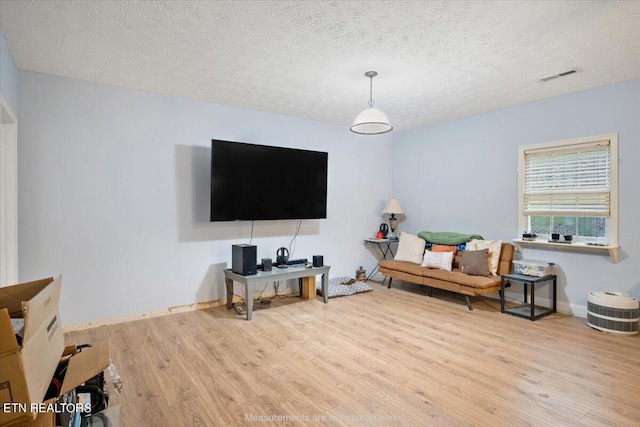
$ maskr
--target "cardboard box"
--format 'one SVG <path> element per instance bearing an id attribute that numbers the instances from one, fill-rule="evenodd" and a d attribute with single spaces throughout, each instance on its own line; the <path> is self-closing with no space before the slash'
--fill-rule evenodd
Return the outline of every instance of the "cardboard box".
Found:
<path id="1" fill-rule="evenodd" d="M 76 351 L 76 346 L 70 346 L 66 347 L 60 362 L 59 367 L 66 366 L 66 373 L 58 397 L 64 395 L 106 369 L 110 363 L 109 354 L 109 341 L 101 341 L 79 352 Z M 69 409 L 74 405 L 58 405 L 53 407 L 56 412 L 64 412 L 63 420 L 68 419 L 72 420 L 76 417 L 81 416 L 80 409 Z M 54 398 L 46 403 L 55 404 Z M 73 398 L 71 402 L 81 404 Z M 38 418 L 45 413 L 38 414 Z M 46 424 L 40 424 L 43 426 L 50 426 Z M 49 412 L 49 406 L 45 409 Z M 53 423 L 49 425 L 53 427 Z"/>
<path id="2" fill-rule="evenodd" d="M 75 345 L 65 347 L 60 364 L 67 364 L 67 371 L 59 395 L 62 395 L 84 383 L 106 369 L 109 365 L 110 361 L 109 350 L 109 340 L 93 343 L 91 347 L 84 348 L 78 353 Z"/>
<path id="3" fill-rule="evenodd" d="M 61 404 L 57 403 L 57 398 L 72 390 L 106 369 L 110 362 L 109 355 L 109 341 L 101 341 L 91 347 L 85 348 L 80 352 L 78 352 L 75 345 L 65 347 L 56 370 L 61 367 L 66 366 L 66 374 L 62 383 L 59 394 L 54 398 L 45 401 L 42 405 L 38 405 L 38 410 L 33 414 L 38 416 L 33 421 L 25 421 L 21 420 L 9 423 L 13 426 L 36 427 L 54 427 L 57 413 L 65 413 L 64 417 L 67 419 L 72 418 L 79 411 L 70 409 L 73 405 Z"/>
<path id="4" fill-rule="evenodd" d="M 55 427 L 56 421 L 55 413 L 51 412 L 44 412 L 38 414 L 35 420 L 21 424 L 20 425 L 24 427 Z"/>
<path id="5" fill-rule="evenodd" d="M 61 276 L 55 279 L 51 278 L 0 288 L 0 426 L 5 426 L 34 419 L 37 413 L 30 411 L 31 403 L 38 403 L 42 402 L 58 364 L 64 348 L 64 341 L 58 308 L 61 289 Z M 10 318 L 24 320 L 22 347 L 18 344 Z M 17 404 L 26 404 L 27 411 L 15 411 L 13 405 L 8 412 L 5 404 Z"/>

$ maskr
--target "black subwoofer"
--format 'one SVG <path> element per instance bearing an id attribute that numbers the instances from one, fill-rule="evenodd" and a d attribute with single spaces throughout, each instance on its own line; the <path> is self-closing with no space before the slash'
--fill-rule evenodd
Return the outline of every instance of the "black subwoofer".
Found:
<path id="1" fill-rule="evenodd" d="M 253 275 L 257 274 L 257 248 L 255 245 L 242 244 L 232 245 L 232 272 L 243 275 Z"/>

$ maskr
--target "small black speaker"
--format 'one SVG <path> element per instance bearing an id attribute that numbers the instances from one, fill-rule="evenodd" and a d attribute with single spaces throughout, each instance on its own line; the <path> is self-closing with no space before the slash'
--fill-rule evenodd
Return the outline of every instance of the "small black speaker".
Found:
<path id="1" fill-rule="evenodd" d="M 265 271 L 272 271 L 272 259 L 270 258 L 262 258 L 262 270 Z"/>
<path id="2" fill-rule="evenodd" d="M 323 265 L 323 256 L 321 255 L 314 255 L 313 258 L 313 267 L 322 267 Z"/>
<path id="3" fill-rule="evenodd" d="M 232 245 L 232 270 L 233 272 L 244 276 L 257 274 L 257 248 L 255 245 L 241 244 L 236 245 Z"/>

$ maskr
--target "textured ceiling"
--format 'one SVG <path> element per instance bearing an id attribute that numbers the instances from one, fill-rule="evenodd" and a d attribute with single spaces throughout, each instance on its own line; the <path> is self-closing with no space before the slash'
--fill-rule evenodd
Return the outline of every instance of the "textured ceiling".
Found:
<path id="1" fill-rule="evenodd" d="M 640 1 L 445 1 L 413 2 L 245 1 L 0 1 L 0 26 L 17 68 L 22 69 L 333 123 L 348 126 L 359 112 L 368 106 L 369 82 L 363 72 L 374 69 L 380 74 L 372 81 L 375 106 L 386 113 L 396 130 L 412 128 L 640 77 Z M 543 83 L 538 79 L 574 68 L 581 69 L 578 73 Z"/>

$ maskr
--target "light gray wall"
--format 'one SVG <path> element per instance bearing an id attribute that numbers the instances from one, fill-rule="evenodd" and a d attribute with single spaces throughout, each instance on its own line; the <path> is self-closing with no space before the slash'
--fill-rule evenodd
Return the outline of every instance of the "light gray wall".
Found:
<path id="1" fill-rule="evenodd" d="M 17 100 L 18 74 L 10 52 L 7 46 L 1 31 L 0 32 L 0 91 L 7 102 L 15 114 L 17 115 Z"/>
<path id="2" fill-rule="evenodd" d="M 422 230 L 479 233 L 488 238 L 509 241 L 517 235 L 517 147 L 521 145 L 615 132 L 620 134 L 620 262 L 613 265 L 607 255 L 525 249 L 524 257 L 558 262 L 560 308 L 584 316 L 587 292 L 597 290 L 624 291 L 640 298 L 640 199 L 637 195 L 640 172 L 636 165 L 640 157 L 640 80 L 632 81 L 413 130 L 375 137 L 363 137 L 352 134 L 344 127 L 23 71 L 19 71 L 19 197 L 20 281 L 63 273 L 62 317 L 66 325 L 223 298 L 222 270 L 230 261 L 230 245 L 249 242 L 250 222 L 208 223 L 209 139 L 216 138 L 329 151 L 329 219 L 304 222 L 293 256 L 325 255 L 325 262 L 333 266 L 331 276 L 351 275 L 360 264 L 370 270 L 375 264 L 372 254 L 362 245 L 362 238 L 373 234 L 382 220 L 380 213 L 390 194 L 398 197 L 408 217 L 398 227 L 411 233 Z M 255 223 L 253 243 L 258 245 L 258 257 L 275 256 L 276 248 L 288 245 L 296 227 L 296 221 L 268 221 Z"/>
<path id="3" fill-rule="evenodd" d="M 364 137 L 350 133 L 347 127 L 258 112 L 25 71 L 19 71 L 20 116 L 19 203 L 20 281 L 63 274 L 61 316 L 65 325 L 116 317 L 224 297 L 222 269 L 231 263 L 231 244 L 249 242 L 251 222 L 209 223 L 209 197 L 210 139 L 216 138 L 329 152 L 328 219 L 304 221 L 295 245 L 294 258 L 324 254 L 325 264 L 332 265 L 331 276 L 354 275 L 359 264 L 372 268 L 376 261 L 361 240 L 373 234 L 382 220 L 380 214 L 391 192 L 391 164 L 381 160 L 391 158 L 391 135 Z M 256 221 L 252 241 L 258 248 L 258 257 L 274 257 L 278 247 L 289 245 L 298 221 Z"/>
<path id="4" fill-rule="evenodd" d="M 452 231 L 481 234 L 487 239 L 510 241 L 517 236 L 517 147 L 522 145 L 617 132 L 619 137 L 620 262 L 614 265 L 607 254 L 552 250 L 524 249 L 523 258 L 553 261 L 558 264 L 559 284 L 558 297 L 561 309 L 585 316 L 587 294 L 591 291 L 623 291 L 640 298 L 640 169 L 640 79 L 514 107 L 440 124 L 394 134 L 393 149 L 393 194 L 399 199 L 408 217 L 400 226 L 405 231 Z"/>

